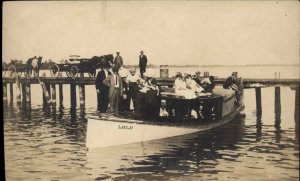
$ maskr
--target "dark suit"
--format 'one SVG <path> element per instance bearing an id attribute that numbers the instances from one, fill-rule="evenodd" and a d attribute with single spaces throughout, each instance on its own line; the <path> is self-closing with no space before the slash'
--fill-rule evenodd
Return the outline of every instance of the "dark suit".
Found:
<path id="1" fill-rule="evenodd" d="M 109 87 L 103 83 L 103 79 L 104 81 L 106 77 L 104 70 L 102 68 L 102 70 L 98 72 L 96 79 L 96 89 L 99 90 L 99 93 L 97 93 L 98 105 L 98 110 L 102 113 L 106 112 L 108 107 L 108 99 Z M 111 74 L 108 70 L 108 75 L 112 75 Z"/>
<path id="2" fill-rule="evenodd" d="M 112 74 L 106 78 L 103 82 L 105 85 L 109 86 L 109 93 L 110 107 L 111 113 L 114 113 L 117 117 L 119 114 L 119 108 L 120 98 L 123 94 L 123 82 L 122 78 L 118 75 L 117 74 L 117 79 L 119 86 L 118 88 L 114 87 L 116 86 L 116 82 L 114 74 Z"/>
<path id="3" fill-rule="evenodd" d="M 146 71 L 147 59 L 146 55 L 140 55 L 139 58 L 139 62 L 140 74 L 143 78 L 143 73 L 147 72 Z"/>
<path id="4" fill-rule="evenodd" d="M 114 66 L 116 66 L 119 70 L 121 66 L 122 68 L 123 64 L 123 60 L 121 56 L 116 56 L 114 60 Z"/>

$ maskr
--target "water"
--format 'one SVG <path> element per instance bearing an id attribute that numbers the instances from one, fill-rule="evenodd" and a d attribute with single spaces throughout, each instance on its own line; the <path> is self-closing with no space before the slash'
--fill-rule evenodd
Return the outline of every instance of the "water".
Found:
<path id="1" fill-rule="evenodd" d="M 219 128 L 196 134 L 146 142 L 91 150 L 87 151 L 85 147 L 87 120 L 88 115 L 96 114 L 96 94 L 94 85 L 86 86 L 86 108 L 70 108 L 70 89 L 68 85 L 64 85 L 64 109 L 54 108 L 56 109 L 42 107 L 42 94 L 40 85 L 31 85 L 31 94 L 32 100 L 31 107 L 17 105 L 16 100 L 4 106 L 4 144 L 6 177 L 8 181 L 27 180 L 108 180 L 112 179 L 117 180 L 281 180 L 299 180 L 299 137 L 297 137 L 299 130 L 294 118 L 295 103 L 295 92 L 287 87 L 281 87 L 281 113 L 280 118 L 275 119 L 274 106 L 274 87 L 262 89 L 262 118 L 256 116 L 255 93 L 254 89 L 245 89 L 245 108 L 246 118 L 237 118 L 231 123 Z M 254 70 L 244 71 L 238 71 L 240 75 L 247 73 L 247 78 L 274 78 L 275 67 L 256 74 Z M 299 67 L 280 69 L 282 78 L 299 78 Z M 223 77 L 235 70 L 231 68 L 223 68 L 219 76 Z M 170 74 L 184 69 L 172 69 Z M 192 73 L 195 69 L 189 69 Z M 8 98 L 10 97 L 8 89 Z"/>

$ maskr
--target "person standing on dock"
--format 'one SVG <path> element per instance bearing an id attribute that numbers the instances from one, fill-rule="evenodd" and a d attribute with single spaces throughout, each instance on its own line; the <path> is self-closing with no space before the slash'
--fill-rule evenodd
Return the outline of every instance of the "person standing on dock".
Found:
<path id="1" fill-rule="evenodd" d="M 145 56 L 143 51 L 143 49 L 140 53 L 142 54 L 139 56 L 139 62 L 140 74 L 142 78 L 144 78 L 143 74 L 146 72 L 147 60 L 146 54 Z"/>
<path id="2" fill-rule="evenodd" d="M 113 73 L 104 80 L 103 83 L 108 86 L 109 86 L 109 91 L 110 109 L 111 113 L 115 115 L 115 116 L 119 116 L 119 107 L 120 99 L 123 95 L 123 84 L 121 76 L 118 73 L 118 67 L 113 67 L 112 69 Z"/>
<path id="3" fill-rule="evenodd" d="M 114 66 L 118 68 L 118 71 L 123 65 L 123 60 L 121 55 L 120 57 L 120 52 L 116 52 L 117 55 L 114 60 Z"/>
<path id="4" fill-rule="evenodd" d="M 106 66 L 102 68 L 101 71 L 98 72 L 96 79 L 96 89 L 97 93 L 98 109 L 100 112 L 101 113 L 105 113 L 107 111 L 108 105 L 108 99 L 109 87 L 103 83 L 103 79 L 104 81 L 110 74 L 111 76 L 111 72 L 108 71 L 108 66 L 107 68 Z"/>

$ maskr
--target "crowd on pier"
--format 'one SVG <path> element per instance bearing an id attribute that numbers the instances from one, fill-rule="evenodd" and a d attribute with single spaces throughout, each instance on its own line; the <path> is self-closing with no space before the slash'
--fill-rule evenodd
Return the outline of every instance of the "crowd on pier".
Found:
<path id="1" fill-rule="evenodd" d="M 134 112 L 137 117 L 151 118 L 159 116 L 168 116 L 169 113 L 165 110 L 165 105 L 162 105 L 159 97 L 160 93 L 160 90 L 156 83 L 156 79 L 146 74 L 147 58 L 143 51 L 141 51 L 139 57 L 139 68 L 140 72 L 138 74 L 136 68 L 130 68 L 128 71 L 123 65 L 123 59 L 119 52 L 117 52 L 113 62 L 107 66 L 102 67 L 100 71 L 98 72 L 96 80 L 96 88 L 98 100 L 98 109 L 100 113 L 110 113 L 116 116 L 120 116 L 120 112 Z M 202 77 L 200 71 L 198 71 L 193 75 L 186 73 L 176 72 L 175 81 L 173 87 L 174 93 L 175 95 L 182 96 L 188 99 L 192 99 L 196 97 L 198 93 L 201 94 L 212 94 L 215 87 L 214 76 Z M 225 82 L 223 87 L 226 89 L 232 89 L 238 92 L 238 88 L 236 84 L 237 73 L 233 73 Z M 101 114 L 98 116 L 102 116 L 106 114 Z"/>

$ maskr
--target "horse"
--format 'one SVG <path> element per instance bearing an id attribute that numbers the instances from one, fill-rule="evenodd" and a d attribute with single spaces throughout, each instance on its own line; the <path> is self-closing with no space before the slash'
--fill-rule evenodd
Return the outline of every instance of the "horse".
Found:
<path id="1" fill-rule="evenodd" d="M 113 63 L 113 60 L 114 58 L 112 54 L 108 54 L 110 55 L 105 55 L 98 57 L 100 56 L 93 56 L 90 60 L 89 62 L 91 66 L 88 67 L 93 67 L 90 71 L 91 75 L 94 76 L 96 75 L 96 69 L 99 68 L 110 68 Z"/>
<path id="2" fill-rule="evenodd" d="M 41 56 L 37 57 L 35 56 L 33 57 L 28 59 L 28 62 L 27 60 L 26 64 L 28 68 L 27 70 L 26 70 L 29 75 L 33 74 L 33 77 L 37 76 L 38 78 L 39 76 L 39 71 L 41 64 L 42 58 Z"/>

